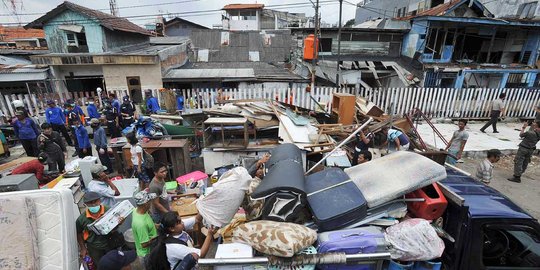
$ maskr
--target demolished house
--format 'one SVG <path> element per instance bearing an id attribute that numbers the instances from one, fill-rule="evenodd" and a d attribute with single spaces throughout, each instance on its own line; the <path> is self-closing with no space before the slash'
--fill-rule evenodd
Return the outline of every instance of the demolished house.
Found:
<path id="1" fill-rule="evenodd" d="M 497 18 L 478 1 L 460 0 L 454 0 L 424 11 L 412 16 L 399 19 L 411 21 L 411 30 L 403 39 L 402 55 L 408 58 L 417 65 L 417 69 L 423 70 L 423 87 L 468 88 L 521 88 L 538 86 L 538 70 L 536 66 L 538 57 L 540 34 L 540 23 L 536 20 L 516 18 Z"/>

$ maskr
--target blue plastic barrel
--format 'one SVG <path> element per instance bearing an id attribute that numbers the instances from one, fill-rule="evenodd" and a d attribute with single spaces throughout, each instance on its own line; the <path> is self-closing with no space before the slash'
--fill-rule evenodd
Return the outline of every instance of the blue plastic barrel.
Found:
<path id="1" fill-rule="evenodd" d="M 392 260 L 391 260 L 388 267 L 388 270 L 413 270 L 414 264 L 413 262 L 403 262 L 404 264 L 399 263 Z"/>
<path id="2" fill-rule="evenodd" d="M 414 270 L 440 270 L 442 265 L 441 262 L 435 261 L 424 261 L 420 262 L 416 262 L 414 268 Z"/>

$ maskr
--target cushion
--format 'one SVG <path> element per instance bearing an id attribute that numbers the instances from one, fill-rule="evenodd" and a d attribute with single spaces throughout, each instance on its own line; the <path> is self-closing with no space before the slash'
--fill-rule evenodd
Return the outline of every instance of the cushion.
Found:
<path id="1" fill-rule="evenodd" d="M 246 244 L 251 246 L 256 250 L 265 254 L 283 257 L 291 257 L 295 254 L 312 245 L 317 240 L 317 233 L 313 230 L 301 225 L 289 223 L 261 220 L 251 222 L 241 225 L 233 231 L 233 236 L 232 241 L 234 242 Z"/>

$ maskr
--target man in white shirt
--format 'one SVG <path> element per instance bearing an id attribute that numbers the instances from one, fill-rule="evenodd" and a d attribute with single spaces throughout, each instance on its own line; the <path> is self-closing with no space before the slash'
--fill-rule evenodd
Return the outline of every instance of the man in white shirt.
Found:
<path id="1" fill-rule="evenodd" d="M 120 194 L 119 190 L 113 183 L 109 177 L 105 172 L 107 168 L 99 164 L 94 164 L 91 168 L 91 172 L 93 179 L 88 185 L 87 189 L 100 195 L 101 197 L 101 202 L 105 205 L 109 207 L 113 207 L 116 202 L 114 196 L 119 196 Z"/>
<path id="2" fill-rule="evenodd" d="M 506 97 L 506 93 L 502 93 L 499 95 L 499 99 L 493 101 L 491 109 L 490 120 L 479 130 L 484 133 L 485 133 L 485 129 L 491 125 L 492 125 L 493 129 L 493 133 L 498 133 L 496 125 L 498 121 L 499 117 L 504 118 L 505 116 L 505 106 L 504 101 Z"/>

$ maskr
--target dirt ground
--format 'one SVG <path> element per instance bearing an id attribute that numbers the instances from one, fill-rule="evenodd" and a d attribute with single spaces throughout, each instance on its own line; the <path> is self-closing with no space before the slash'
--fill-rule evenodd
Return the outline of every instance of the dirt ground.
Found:
<path id="1" fill-rule="evenodd" d="M 534 217 L 540 220 L 540 157 L 537 155 L 533 156 L 532 161 L 529 165 L 526 171 L 521 177 L 522 183 L 517 183 L 511 182 L 506 179 L 513 176 L 514 158 L 513 154 L 507 156 L 503 156 L 499 162 L 494 165 L 494 178 L 490 184 L 490 186 L 496 189 L 500 192 L 508 197 Z M 466 171 L 472 174 L 475 174 L 477 165 L 483 160 L 482 158 L 474 159 L 465 158 L 463 163 L 458 163 L 457 167 Z"/>

